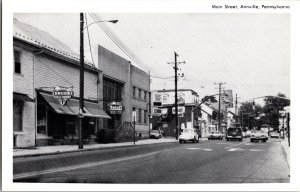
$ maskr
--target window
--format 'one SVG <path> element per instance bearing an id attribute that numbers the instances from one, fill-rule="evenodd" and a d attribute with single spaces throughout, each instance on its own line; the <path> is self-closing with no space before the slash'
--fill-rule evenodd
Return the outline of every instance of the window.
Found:
<path id="1" fill-rule="evenodd" d="M 20 52 L 15 50 L 14 50 L 14 72 L 18 74 L 21 74 L 21 67 L 20 56 Z"/>
<path id="2" fill-rule="evenodd" d="M 133 87 L 133 97 L 135 97 L 135 93 L 136 95 L 135 90 L 137 88 Z"/>
<path id="3" fill-rule="evenodd" d="M 147 100 L 147 93 L 148 92 L 144 91 L 144 100 Z"/>
<path id="4" fill-rule="evenodd" d="M 115 101 L 121 101 L 122 93 L 122 87 L 123 85 L 117 82 L 106 79 L 104 79 L 103 82 L 103 97 L 104 101 L 108 102 Z"/>
<path id="5" fill-rule="evenodd" d="M 144 123 L 147 124 L 147 110 L 144 110 Z"/>
<path id="6" fill-rule="evenodd" d="M 140 108 L 138 111 L 138 123 L 142 123 L 142 110 Z"/>
<path id="7" fill-rule="evenodd" d="M 168 103 L 168 97 L 169 99 L 168 95 L 163 95 L 163 102 L 164 104 Z"/>
<path id="8" fill-rule="evenodd" d="M 140 88 L 139 90 L 139 97 L 141 100 L 141 92 L 142 92 Z"/>
<path id="9" fill-rule="evenodd" d="M 16 131 L 22 131 L 22 119 L 23 105 L 23 101 L 17 100 L 13 100 L 13 130 Z"/>

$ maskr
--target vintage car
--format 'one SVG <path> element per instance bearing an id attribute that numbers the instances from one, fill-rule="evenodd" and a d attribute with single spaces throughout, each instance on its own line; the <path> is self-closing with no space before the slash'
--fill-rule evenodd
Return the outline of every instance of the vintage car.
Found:
<path id="1" fill-rule="evenodd" d="M 252 130 L 251 134 L 250 139 L 251 142 L 255 141 L 259 141 L 260 140 L 264 142 L 266 142 L 266 141 L 268 137 L 268 133 L 263 130 Z"/>
<path id="2" fill-rule="evenodd" d="M 212 131 L 208 136 L 208 140 L 217 139 L 222 140 L 224 137 L 224 135 L 218 131 Z"/>
<path id="3" fill-rule="evenodd" d="M 242 141 L 243 140 L 242 129 L 238 127 L 231 127 L 229 128 L 228 128 L 226 136 L 226 139 L 227 141 L 232 140 L 236 140 L 236 139 L 240 141 Z"/>
<path id="4" fill-rule="evenodd" d="M 195 142 L 199 142 L 199 137 L 198 133 L 196 129 L 183 129 L 183 130 L 180 135 L 178 139 L 179 139 L 179 143 L 190 141 Z"/>

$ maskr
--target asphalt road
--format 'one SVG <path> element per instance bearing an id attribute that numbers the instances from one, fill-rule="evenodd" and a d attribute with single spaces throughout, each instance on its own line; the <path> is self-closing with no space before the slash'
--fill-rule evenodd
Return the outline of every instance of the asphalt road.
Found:
<path id="1" fill-rule="evenodd" d="M 14 182 L 71 183 L 124 183 L 155 184 L 212 183 L 289 183 L 289 168 L 280 143 L 278 139 L 270 139 L 266 143 L 260 142 L 250 143 L 248 138 L 241 141 L 228 141 L 221 140 L 203 141 L 199 143 L 186 143 L 184 144 L 174 143 L 126 148 L 86 152 L 74 154 L 66 154 L 58 156 L 41 157 L 21 159 L 14 160 Z M 20 169 L 25 164 L 31 168 L 25 169 Z M 78 160 L 70 162 L 70 158 Z"/>

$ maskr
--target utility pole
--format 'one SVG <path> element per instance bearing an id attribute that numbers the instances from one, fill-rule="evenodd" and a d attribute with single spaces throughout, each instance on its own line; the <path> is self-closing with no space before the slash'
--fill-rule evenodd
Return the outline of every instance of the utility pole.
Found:
<path id="1" fill-rule="evenodd" d="M 149 72 L 149 114 L 148 112 L 149 120 L 149 139 L 150 137 L 150 120 L 152 112 L 151 111 L 151 87 L 150 89 L 151 85 L 151 79 L 150 70 Z"/>
<path id="2" fill-rule="evenodd" d="M 235 123 L 237 128 L 237 118 L 238 120 L 237 116 L 238 118 L 237 113 L 237 93 L 236 95 L 235 108 Z"/>
<path id="3" fill-rule="evenodd" d="M 221 95 L 222 85 L 226 83 L 224 82 L 220 82 L 218 83 L 214 83 L 219 85 L 219 107 L 218 114 L 218 118 L 219 132 L 220 130 L 223 134 L 223 131 L 221 129 Z"/>
<path id="4" fill-rule="evenodd" d="M 177 56 L 178 56 L 176 52 L 174 52 L 175 58 L 175 64 L 174 68 L 175 72 L 175 114 L 176 118 L 175 122 L 176 120 L 175 126 L 176 124 L 176 140 L 178 140 L 178 107 L 177 98 L 178 100 L 177 95 L 177 69 L 178 71 L 177 64 Z"/>
<path id="5" fill-rule="evenodd" d="M 167 64 L 173 64 L 176 66 L 173 67 L 175 72 L 175 117 L 176 115 L 175 124 L 176 128 L 175 130 L 176 134 L 175 132 L 176 136 L 176 140 L 178 140 L 178 105 L 177 90 L 177 72 L 178 68 L 177 65 L 183 63 L 185 63 L 185 61 L 181 62 L 177 62 L 177 58 L 179 55 L 175 52 L 174 51 L 175 61 L 174 63 L 173 63 L 172 62 Z"/>
<path id="6" fill-rule="evenodd" d="M 84 105 L 84 36 L 83 32 L 84 22 L 84 17 L 83 13 L 80 13 L 80 95 L 79 112 L 79 116 L 78 114 L 79 119 L 78 136 L 78 147 L 79 149 L 83 149 L 82 134 L 82 127 L 83 115 L 84 109 L 83 111 Z"/>

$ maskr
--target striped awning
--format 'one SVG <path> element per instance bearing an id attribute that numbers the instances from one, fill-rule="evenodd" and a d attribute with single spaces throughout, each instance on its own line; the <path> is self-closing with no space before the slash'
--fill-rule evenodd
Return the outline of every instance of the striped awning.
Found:
<path id="1" fill-rule="evenodd" d="M 57 99 L 56 99 L 51 95 L 43 93 L 39 93 L 51 107 L 54 111 L 60 114 L 74 115 L 78 115 L 79 111 L 79 100 L 71 98 L 65 105 L 61 105 Z M 95 103 L 84 101 L 84 116 L 102 118 L 111 119 L 111 117 L 103 111 L 98 103 Z"/>

